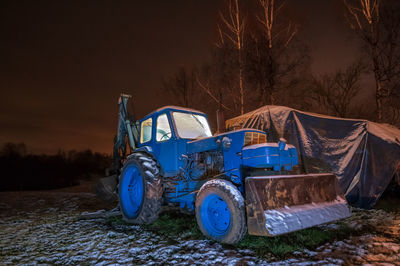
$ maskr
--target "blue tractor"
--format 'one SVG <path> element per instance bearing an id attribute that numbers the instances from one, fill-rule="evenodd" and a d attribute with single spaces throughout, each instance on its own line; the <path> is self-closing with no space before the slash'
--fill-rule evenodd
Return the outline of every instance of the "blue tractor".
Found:
<path id="1" fill-rule="evenodd" d="M 130 96 L 122 94 L 119 100 L 119 119 L 118 132 L 114 147 L 114 155 L 118 171 L 115 191 L 118 196 L 121 213 L 125 221 L 137 224 L 146 224 L 156 221 L 164 205 L 177 207 L 184 212 L 195 213 L 198 225 L 203 234 L 210 238 L 224 243 L 233 244 L 241 240 L 246 233 L 257 235 L 274 236 L 347 217 L 350 213 L 345 201 L 338 190 L 336 176 L 329 174 L 289 175 L 298 162 L 297 149 L 282 139 L 277 143 L 268 143 L 268 134 L 262 131 L 251 129 L 245 129 L 212 135 L 206 116 L 203 112 L 185 108 L 170 106 L 161 108 L 149 114 L 139 121 L 134 121 L 127 111 L 127 104 Z"/>

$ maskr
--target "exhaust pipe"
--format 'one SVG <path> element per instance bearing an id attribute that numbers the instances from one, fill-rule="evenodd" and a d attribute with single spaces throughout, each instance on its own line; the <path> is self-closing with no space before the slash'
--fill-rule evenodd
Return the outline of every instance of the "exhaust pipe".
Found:
<path id="1" fill-rule="evenodd" d="M 225 120 L 224 113 L 222 109 L 223 108 L 219 108 L 216 113 L 217 121 L 217 133 L 224 133 L 226 131 L 225 128 Z"/>

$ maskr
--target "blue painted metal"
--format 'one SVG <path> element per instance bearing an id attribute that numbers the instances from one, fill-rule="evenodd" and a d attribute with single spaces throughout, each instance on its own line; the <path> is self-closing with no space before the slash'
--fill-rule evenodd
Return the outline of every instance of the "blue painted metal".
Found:
<path id="1" fill-rule="evenodd" d="M 204 227 L 207 231 L 212 237 L 219 237 L 225 235 L 229 228 L 231 217 L 230 211 L 228 206 L 226 202 L 220 197 L 216 194 L 208 194 L 205 198 L 201 206 L 200 213 L 200 218 Z"/>
<path id="2" fill-rule="evenodd" d="M 169 140 L 161 142 L 157 142 L 155 137 L 151 138 L 150 142 L 142 143 L 139 142 L 138 147 L 149 146 L 152 148 L 152 152 L 151 152 L 160 164 L 163 171 L 163 175 L 167 177 L 177 176 L 181 172 L 180 168 L 184 166 L 182 161 L 183 159 L 181 155 L 186 153 L 186 143 L 190 140 L 179 138 L 176 133 L 176 126 L 172 118 L 172 112 L 177 111 L 185 113 L 191 113 L 204 116 L 207 118 L 207 115 L 201 112 L 190 109 L 172 106 L 168 106 L 157 110 L 144 117 L 140 122 L 141 123 L 149 118 L 153 118 L 153 124 L 152 135 L 155 136 L 157 131 L 156 130 L 156 124 L 155 122 L 159 116 L 163 114 L 167 114 L 168 120 L 170 124 L 172 132 L 171 133 L 171 137 Z"/>
<path id="3" fill-rule="evenodd" d="M 121 175 L 122 179 L 120 195 L 120 204 L 123 209 L 125 214 L 130 215 L 128 218 L 135 218 L 139 211 L 143 201 L 144 191 L 144 186 L 143 179 L 137 166 L 133 164 L 127 166 Z"/>
<path id="4" fill-rule="evenodd" d="M 298 164 L 297 152 L 295 148 L 282 141 L 278 143 L 264 143 L 245 146 L 245 133 L 267 134 L 262 131 L 251 129 L 244 129 L 220 134 L 196 140 L 180 138 L 177 133 L 176 125 L 172 113 L 179 112 L 194 114 L 203 116 L 207 119 L 206 114 L 191 109 L 169 106 L 157 110 L 144 117 L 140 123 L 152 117 L 152 137 L 150 141 L 143 143 L 138 142 L 136 151 L 144 151 L 153 155 L 160 165 L 166 186 L 165 193 L 165 202 L 178 204 L 181 208 L 185 208 L 193 211 L 196 193 L 207 180 L 214 178 L 222 178 L 230 181 L 235 184 L 242 193 L 244 192 L 244 180 L 246 176 L 243 176 L 244 168 L 271 168 L 275 171 L 291 170 L 294 165 Z M 163 114 L 167 115 L 171 130 L 171 138 L 164 141 L 157 141 L 155 136 L 157 132 L 156 123 L 158 117 Z"/>
<path id="5" fill-rule="evenodd" d="M 278 143 L 266 143 L 254 145 L 243 148 L 242 154 L 243 166 L 257 168 L 273 168 L 274 171 L 281 171 L 282 169 L 287 170 L 291 170 L 293 166 L 298 164 L 297 150 L 294 146 L 285 144 L 283 141 Z"/>

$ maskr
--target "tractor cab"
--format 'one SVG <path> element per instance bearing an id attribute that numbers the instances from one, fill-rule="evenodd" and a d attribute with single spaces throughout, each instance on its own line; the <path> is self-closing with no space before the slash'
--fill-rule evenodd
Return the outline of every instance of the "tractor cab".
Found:
<path id="1" fill-rule="evenodd" d="M 208 123 L 206 114 L 192 109 L 172 106 L 166 106 L 151 113 L 142 119 L 139 124 L 140 130 L 140 134 L 138 148 L 153 154 L 160 164 L 164 176 L 174 176 L 178 174 L 181 160 L 180 155 L 186 153 L 186 143 L 193 140 L 213 136 Z"/>

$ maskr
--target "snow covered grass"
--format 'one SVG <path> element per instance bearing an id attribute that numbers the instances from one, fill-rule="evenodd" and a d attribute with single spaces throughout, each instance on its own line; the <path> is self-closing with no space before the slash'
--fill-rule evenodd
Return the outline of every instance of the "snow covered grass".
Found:
<path id="1" fill-rule="evenodd" d="M 127 225 L 120 217 L 81 219 L 82 211 L 93 211 L 105 208 L 92 193 L 83 193 L 31 191 L 27 192 L 0 192 L 0 265 L 33 265 L 38 264 L 61 265 L 103 265 L 108 264 L 163 265 L 280 265 L 296 264 L 301 265 L 353 265 L 390 263 L 400 265 L 400 212 L 393 213 L 380 210 L 368 210 L 352 209 L 353 216 L 335 224 L 330 224 L 272 238 L 265 237 L 247 236 L 237 245 L 233 246 L 220 244 L 206 239 L 199 231 L 193 215 L 185 215 L 178 212 L 164 212 L 158 221 L 147 226 Z"/>
<path id="2" fill-rule="evenodd" d="M 272 254 L 277 257 L 284 258 L 296 251 L 300 251 L 306 249 L 313 249 L 326 243 L 330 243 L 336 240 L 343 239 L 350 236 L 352 230 L 344 224 L 339 223 L 338 226 L 334 226 L 333 228 L 327 228 L 315 227 L 275 237 L 267 237 L 246 235 L 242 241 L 238 243 L 238 247 L 249 249 L 255 251 L 257 255 L 265 257 L 265 255 Z"/>
<path id="3" fill-rule="evenodd" d="M 253 251 L 259 256 L 265 258 L 277 257 L 278 258 L 284 258 L 293 257 L 293 252 L 308 249 L 314 249 L 327 243 L 332 243 L 333 241 L 345 239 L 351 235 L 351 229 L 343 223 L 339 223 L 331 227 L 315 227 L 276 237 L 268 237 L 252 236 L 247 234 L 243 240 L 234 246 L 226 245 L 222 245 L 228 248 L 232 248 L 247 249 Z M 155 223 L 141 226 L 146 230 L 166 238 L 172 242 L 177 238 L 188 240 L 200 240 L 206 238 L 199 230 L 194 216 L 182 214 L 178 212 L 164 212 Z M 126 224 L 121 217 L 109 217 L 107 223 L 114 224 Z"/>
<path id="4" fill-rule="evenodd" d="M 177 212 L 163 212 L 157 221 L 151 224 L 141 226 L 148 231 L 150 231 L 162 236 L 169 237 L 176 237 L 178 236 L 183 239 L 201 239 L 205 238 L 200 231 L 198 227 L 194 215 L 188 215 Z M 127 225 L 120 215 L 116 217 L 109 217 L 107 222 L 110 224 L 114 223 L 119 224 Z"/>

